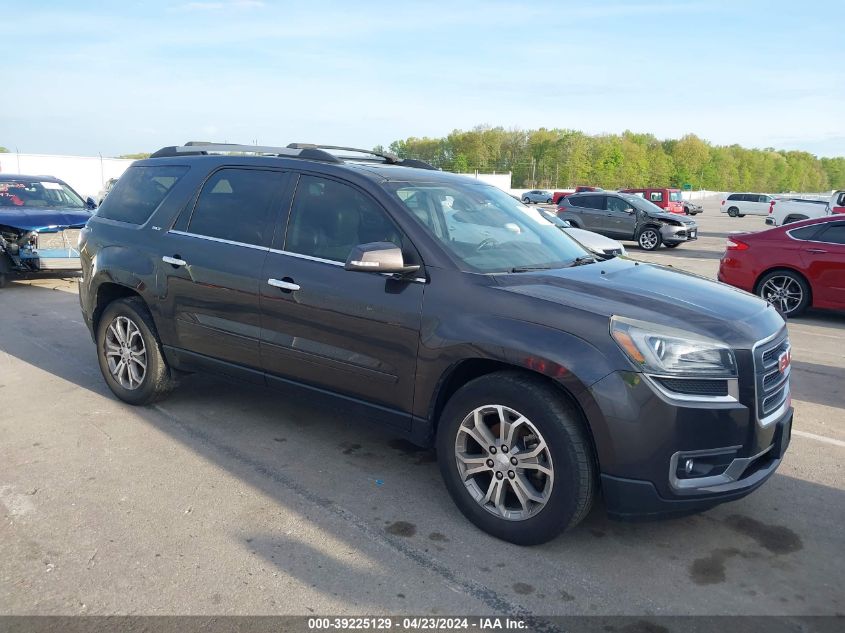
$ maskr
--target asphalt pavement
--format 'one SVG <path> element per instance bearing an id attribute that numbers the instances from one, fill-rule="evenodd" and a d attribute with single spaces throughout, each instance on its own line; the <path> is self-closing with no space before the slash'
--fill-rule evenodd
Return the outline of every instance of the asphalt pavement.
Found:
<path id="1" fill-rule="evenodd" d="M 102 380 L 72 280 L 15 281 L 0 294 L 0 614 L 604 614 L 647 615 L 670 614 L 843 614 L 843 569 L 845 501 L 845 314 L 815 311 L 791 321 L 795 423 L 792 444 L 777 475 L 751 496 L 692 517 L 649 523 L 609 522 L 600 502 L 581 526 L 545 545 L 527 549 L 498 541 L 469 525 L 448 498 L 431 451 L 420 450 L 359 419 L 309 400 L 289 400 L 270 390 L 205 376 L 189 376 L 170 398 L 150 408 L 133 408 L 114 399 Z M 726 236 L 732 231 L 763 230 L 763 218 L 727 218 L 708 200 L 698 242 L 651 254 L 628 244 L 630 255 L 714 278 Z"/>

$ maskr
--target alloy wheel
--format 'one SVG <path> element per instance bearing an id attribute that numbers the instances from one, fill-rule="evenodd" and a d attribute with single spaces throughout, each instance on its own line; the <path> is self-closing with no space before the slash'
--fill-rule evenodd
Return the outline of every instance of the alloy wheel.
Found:
<path id="1" fill-rule="evenodd" d="M 658 242 L 658 238 L 657 233 L 653 230 L 648 230 L 644 231 L 639 238 L 639 243 L 641 247 L 647 250 L 652 250 L 657 247 Z"/>
<path id="2" fill-rule="evenodd" d="M 142 384 L 146 375 L 147 363 L 147 353 L 142 334 L 138 327 L 130 318 L 121 315 L 114 318 L 106 330 L 103 352 L 106 358 L 111 375 L 121 386 L 128 390 L 135 390 Z"/>
<path id="3" fill-rule="evenodd" d="M 511 521 L 521 521 L 534 516 L 544 508 L 549 501 L 554 481 L 554 469 L 549 448 L 536 426 L 522 414 L 504 405 L 485 405 L 475 409 L 466 416 L 458 429 L 455 444 L 455 455 L 459 475 L 473 499 L 487 511 L 500 518 Z"/>
<path id="4" fill-rule="evenodd" d="M 803 290 L 799 282 L 792 277 L 787 275 L 772 277 L 765 282 L 760 291 L 760 296 L 778 309 L 782 314 L 789 314 L 794 311 L 802 303 L 803 297 Z"/>

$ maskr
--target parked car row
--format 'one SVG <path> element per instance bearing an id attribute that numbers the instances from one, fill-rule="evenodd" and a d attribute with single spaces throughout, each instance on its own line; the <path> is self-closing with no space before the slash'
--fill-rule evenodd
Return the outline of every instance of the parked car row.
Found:
<path id="1" fill-rule="evenodd" d="M 829 200 L 811 199 L 753 193 L 732 193 L 726 196 L 721 202 L 720 211 L 732 217 L 743 217 L 747 215 L 757 215 L 766 217 L 765 224 L 773 226 L 781 226 L 808 219 L 825 217 L 829 215 L 845 213 L 845 191 L 835 191 Z"/>

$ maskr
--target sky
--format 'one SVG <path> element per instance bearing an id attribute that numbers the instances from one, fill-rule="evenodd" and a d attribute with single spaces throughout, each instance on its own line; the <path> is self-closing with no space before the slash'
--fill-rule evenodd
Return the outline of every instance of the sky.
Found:
<path id="1" fill-rule="evenodd" d="M 283 145 L 293 141 L 369 147 L 413 136 L 444 136 L 453 130 L 485 125 L 524 129 L 567 128 L 591 133 L 650 132 L 663 139 L 694 133 L 714 143 L 805 150 L 821 156 L 845 156 L 845 1 L 685 1 L 479 2 L 206 0 L 93 2 L 37 0 L 0 0 L 4 25 L 0 51 L 5 81 L 0 99 L 0 145 L 19 152 L 110 156 L 147 151 L 192 140 Z"/>

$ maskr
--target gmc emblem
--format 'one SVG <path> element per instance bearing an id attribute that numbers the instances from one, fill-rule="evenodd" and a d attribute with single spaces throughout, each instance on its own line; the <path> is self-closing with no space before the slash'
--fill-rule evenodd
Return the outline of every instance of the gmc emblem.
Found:
<path id="1" fill-rule="evenodd" d="M 788 349 L 781 354 L 778 359 L 778 368 L 780 373 L 784 373 L 790 365 L 791 361 L 791 350 Z"/>

